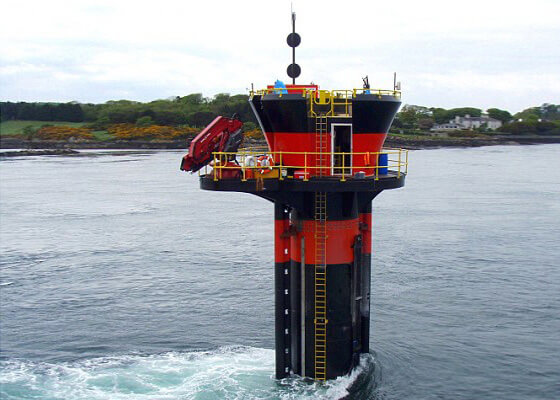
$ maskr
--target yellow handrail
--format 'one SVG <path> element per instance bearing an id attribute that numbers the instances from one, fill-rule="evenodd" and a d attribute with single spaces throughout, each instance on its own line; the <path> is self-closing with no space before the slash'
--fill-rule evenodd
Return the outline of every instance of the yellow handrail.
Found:
<path id="1" fill-rule="evenodd" d="M 380 96 L 392 96 L 397 98 L 401 98 L 401 91 L 397 90 L 383 89 L 353 88 L 355 89 L 342 89 L 326 90 L 307 87 L 307 88 L 301 87 L 303 88 L 269 88 L 250 91 L 250 96 L 272 94 L 287 94 L 283 92 L 290 91 L 301 92 L 302 97 L 315 97 L 313 98 L 321 97 L 321 94 L 329 94 L 329 100 L 335 95 L 339 98 L 345 97 L 350 98 L 356 97 L 357 94 L 370 94 Z"/>
<path id="2" fill-rule="evenodd" d="M 381 179 L 379 169 L 385 169 L 397 174 L 398 179 L 403 174 L 408 174 L 408 150 L 402 149 L 385 149 L 379 152 L 311 152 L 265 151 L 253 149 L 244 149 L 237 152 L 214 152 L 211 166 L 213 170 L 212 177 L 215 182 L 223 178 L 223 170 L 241 169 L 241 181 L 247 181 L 247 171 L 252 171 L 255 177 L 255 171 L 263 169 L 262 165 L 246 165 L 246 158 L 251 157 L 256 158 L 263 155 L 269 155 L 274 161 L 274 165 L 266 166 L 270 171 L 277 170 L 278 174 L 269 174 L 280 180 L 285 179 L 284 173 L 289 169 L 304 171 L 303 181 L 307 181 L 311 171 L 328 168 L 332 170 L 331 175 L 327 175 L 328 178 L 338 178 L 342 183 L 353 177 L 353 171 L 366 170 L 373 170 L 373 177 L 377 180 Z M 378 159 L 380 154 L 386 154 L 388 159 L 387 165 L 366 165 L 362 166 L 346 165 L 346 156 L 354 157 L 366 155 L 370 158 Z M 341 159 L 341 165 L 331 165 L 325 166 L 308 164 L 311 156 L 321 154 L 328 159 Z M 303 155 L 303 165 L 291 164 L 284 164 L 286 155 Z M 227 160 L 236 160 L 241 164 L 235 165 L 228 165 Z M 268 174 L 258 174 L 266 179 Z M 342 172 L 334 173 L 335 169 Z M 204 174 L 207 175 L 207 169 Z"/>
<path id="3" fill-rule="evenodd" d="M 250 91 L 250 98 L 255 95 L 278 94 L 280 97 L 288 91 L 295 91 L 300 92 L 301 96 L 309 100 L 309 116 L 317 116 L 316 106 L 321 106 L 325 115 L 330 116 L 350 116 L 351 112 L 351 101 L 358 95 L 363 94 L 374 95 L 380 98 L 383 96 L 391 96 L 397 99 L 401 99 L 401 92 L 397 90 L 360 88 L 327 90 L 317 89 L 309 87 L 305 88 L 272 88 L 262 89 L 254 91 Z M 323 110 L 326 105 L 327 110 Z M 341 113 L 338 109 L 342 109 Z"/>

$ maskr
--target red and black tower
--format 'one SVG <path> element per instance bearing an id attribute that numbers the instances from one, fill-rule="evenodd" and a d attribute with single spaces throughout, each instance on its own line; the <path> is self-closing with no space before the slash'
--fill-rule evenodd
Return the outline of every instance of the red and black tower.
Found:
<path id="1" fill-rule="evenodd" d="M 387 133 L 400 104 L 400 92 L 396 90 L 373 90 L 365 79 L 363 88 L 347 90 L 322 90 L 316 85 L 295 85 L 295 79 L 301 70 L 294 61 L 287 71 L 294 81 L 290 86 L 277 82 L 263 90 L 252 92 L 249 101 L 266 139 L 267 149 L 225 149 L 217 145 L 222 139 L 212 141 L 218 146 L 211 156 L 211 171 L 208 167 L 200 178 L 201 189 L 251 193 L 274 203 L 275 260 L 274 267 L 276 366 L 276 378 L 283 378 L 292 373 L 320 380 L 335 378 L 348 373 L 358 363 L 360 354 L 369 352 L 372 227 L 372 200 L 384 190 L 402 187 L 406 176 L 407 156 L 405 150 L 381 150 Z M 301 38 L 293 31 L 287 43 L 294 47 L 299 44 Z M 233 129 L 216 132 L 234 136 Z"/>

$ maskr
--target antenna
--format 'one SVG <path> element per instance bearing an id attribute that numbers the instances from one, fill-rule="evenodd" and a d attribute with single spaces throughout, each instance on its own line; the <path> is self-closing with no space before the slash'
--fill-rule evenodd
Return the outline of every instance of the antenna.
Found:
<path id="1" fill-rule="evenodd" d="M 363 82 L 363 88 L 366 89 L 370 89 L 369 79 L 367 75 L 365 76 L 367 77 L 362 78 Z"/>
<path id="2" fill-rule="evenodd" d="M 287 73 L 290 78 L 292 78 L 292 84 L 296 85 L 295 84 L 295 80 L 301 73 L 301 69 L 299 65 L 295 61 L 295 48 L 301 43 L 301 39 L 300 35 L 295 32 L 295 28 L 296 14 L 292 8 L 291 12 L 292 26 L 292 33 L 289 34 L 287 38 L 287 43 L 292 49 L 292 64 L 289 65 L 287 69 Z"/>

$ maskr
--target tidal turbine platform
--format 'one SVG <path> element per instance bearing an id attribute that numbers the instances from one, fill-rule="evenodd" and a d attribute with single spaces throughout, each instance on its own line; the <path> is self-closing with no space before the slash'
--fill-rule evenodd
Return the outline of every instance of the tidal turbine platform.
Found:
<path id="1" fill-rule="evenodd" d="M 188 153 L 182 160 L 181 170 L 199 172 L 201 189 L 250 193 L 274 203 L 274 276 L 276 377 L 280 379 L 294 374 L 322 381 L 348 374 L 359 362 L 360 354 L 369 352 L 372 231 L 372 200 L 384 190 L 404 187 L 408 166 L 408 151 L 401 149 L 382 149 L 388 130 L 401 104 L 401 94 L 397 85 L 391 90 L 372 89 L 365 78 L 363 88 L 344 90 L 321 90 L 318 85 L 295 85 L 295 79 L 301 70 L 294 61 L 288 69 L 293 84 L 276 83 L 250 93 L 249 102 L 266 140 L 267 146 L 260 148 L 242 148 L 242 123 L 235 118 L 218 117 L 192 141 Z M 288 44 L 294 48 L 301 40 L 292 33 L 288 38 Z"/>

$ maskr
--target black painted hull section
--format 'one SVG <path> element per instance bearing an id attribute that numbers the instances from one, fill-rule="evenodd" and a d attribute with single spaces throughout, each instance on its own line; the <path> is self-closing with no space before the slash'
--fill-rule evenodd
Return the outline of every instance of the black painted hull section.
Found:
<path id="1" fill-rule="evenodd" d="M 306 132 L 313 133 L 315 129 L 314 118 L 310 118 L 308 114 L 308 100 L 300 94 L 285 94 L 281 96 L 274 94 L 269 94 L 264 96 L 256 95 L 250 100 L 265 132 L 270 133 L 278 132 L 287 133 L 302 133 Z M 368 133 L 387 133 L 390 126 L 401 104 L 399 100 L 391 96 L 380 96 L 360 94 L 351 100 L 353 134 Z M 339 117 L 329 117 L 329 123 L 336 123 L 347 122 L 349 118 Z"/>
<path id="2" fill-rule="evenodd" d="M 387 133 L 400 106 L 401 102 L 390 96 L 357 95 L 352 102 L 352 114 L 353 134 L 368 133 Z"/>
<path id="3" fill-rule="evenodd" d="M 362 246 L 362 234 L 357 234 L 354 239 L 352 262 L 339 264 L 327 264 L 327 357 L 326 379 L 332 379 L 347 374 L 358 364 L 360 353 L 369 352 L 369 311 L 371 272 L 370 262 L 371 256 L 364 253 Z M 276 308 L 276 378 L 281 379 L 292 373 L 311 377 L 315 376 L 314 330 L 315 290 L 315 265 L 306 263 L 304 268 L 301 261 L 292 259 L 288 262 L 275 264 Z M 360 193 L 328 193 L 328 221 L 356 221 L 362 212 L 371 212 L 371 197 Z M 282 209 L 290 208 L 290 226 L 298 227 L 302 222 L 313 220 L 313 197 L 306 193 L 292 193 L 294 202 L 288 204 L 275 202 L 276 221 L 286 216 Z M 300 240 L 295 246 L 303 245 Z"/>

